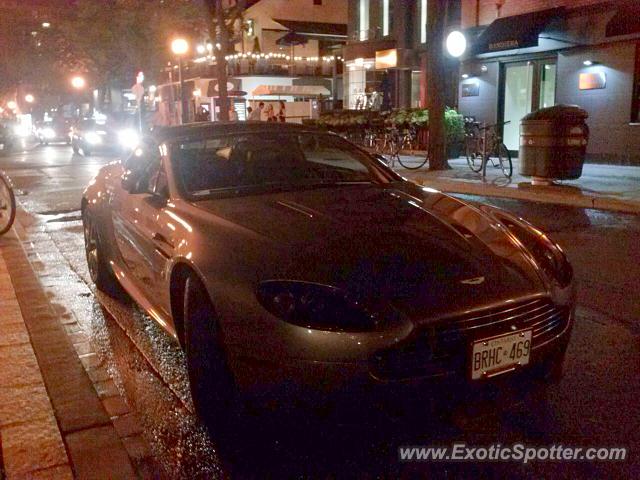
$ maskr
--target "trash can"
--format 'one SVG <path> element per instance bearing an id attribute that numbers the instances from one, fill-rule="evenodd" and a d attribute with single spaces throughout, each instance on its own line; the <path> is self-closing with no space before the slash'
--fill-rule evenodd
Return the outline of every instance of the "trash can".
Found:
<path id="1" fill-rule="evenodd" d="M 557 105 L 538 110 L 527 115 L 521 120 L 519 158 L 521 175 L 534 177 L 532 183 L 548 183 L 553 180 L 576 179 L 581 176 L 585 157 L 589 133 L 587 124 L 585 123 L 588 113 L 576 105 Z"/>

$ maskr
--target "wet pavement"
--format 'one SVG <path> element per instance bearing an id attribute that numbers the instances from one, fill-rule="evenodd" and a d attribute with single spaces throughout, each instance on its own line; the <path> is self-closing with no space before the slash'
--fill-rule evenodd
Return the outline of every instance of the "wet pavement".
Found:
<path id="1" fill-rule="evenodd" d="M 174 478 L 279 478 L 306 477 L 415 478 L 500 477 L 525 478 L 556 477 L 640 477 L 640 401 L 640 328 L 637 320 L 640 309 L 637 281 L 640 276 L 640 220 L 638 216 L 504 199 L 482 199 L 517 213 L 541 227 L 564 247 L 573 263 L 580 286 L 577 319 L 561 383 L 549 387 L 545 398 L 533 397 L 511 404 L 490 404 L 436 418 L 424 409 L 390 411 L 360 424 L 328 425 L 316 414 L 308 424 L 297 417 L 272 420 L 265 413 L 245 427 L 240 450 L 229 456 L 225 448 L 227 440 L 205 430 L 192 411 L 183 353 L 177 344 L 153 321 L 137 309 L 124 294 L 114 298 L 95 291 L 88 278 L 78 209 L 82 190 L 101 165 L 113 160 L 109 157 L 81 157 L 64 146 L 48 146 L 23 154 L 0 158 L 0 167 L 13 178 L 23 210 L 19 217 L 25 239 L 39 255 L 37 270 L 48 286 L 47 291 L 62 316 L 74 317 L 118 388 L 139 419 L 155 465 L 141 470 L 143 476 Z M 534 445 L 624 446 L 630 449 L 629 459 L 622 463 L 537 463 L 524 466 L 516 463 L 453 464 L 398 461 L 397 447 L 408 445 L 448 445 L 456 441 L 474 444 L 521 442 Z"/>

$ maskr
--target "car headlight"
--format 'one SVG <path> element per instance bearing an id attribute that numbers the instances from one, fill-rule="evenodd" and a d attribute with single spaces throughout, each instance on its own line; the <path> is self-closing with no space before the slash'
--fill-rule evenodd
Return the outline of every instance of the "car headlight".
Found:
<path id="1" fill-rule="evenodd" d="M 118 132 L 118 140 L 121 146 L 128 149 L 132 150 L 138 145 L 139 141 L 139 135 L 135 130 L 131 129 L 125 129 Z"/>
<path id="2" fill-rule="evenodd" d="M 561 247 L 554 242 L 545 234 L 521 218 L 517 218 L 505 215 L 497 215 L 499 219 L 514 235 L 530 253 L 538 264 L 547 275 L 556 280 L 561 287 L 566 287 L 571 281 L 573 277 L 573 269 Z"/>
<path id="3" fill-rule="evenodd" d="M 45 128 L 41 130 L 41 134 L 44 138 L 51 139 L 55 137 L 56 135 L 55 131 L 51 128 Z"/>
<path id="4" fill-rule="evenodd" d="M 280 280 L 263 281 L 258 288 L 257 297 L 262 306 L 275 316 L 289 323 L 311 329 L 334 331 L 361 332 L 375 330 L 381 322 L 384 315 L 370 311 L 357 301 L 350 299 L 340 290 L 330 286 L 307 282 Z"/>
<path id="5" fill-rule="evenodd" d="M 98 144 L 102 142 L 102 139 L 100 135 L 99 135 L 95 132 L 87 132 L 85 136 L 85 140 L 90 144 L 94 145 Z"/>

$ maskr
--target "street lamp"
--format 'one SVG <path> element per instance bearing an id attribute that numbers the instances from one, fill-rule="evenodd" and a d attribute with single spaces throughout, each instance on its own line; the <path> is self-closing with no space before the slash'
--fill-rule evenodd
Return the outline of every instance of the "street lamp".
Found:
<path id="1" fill-rule="evenodd" d="M 7 107 L 11 110 L 15 110 L 17 107 L 17 103 L 15 101 L 11 100 L 7 102 Z"/>
<path id="2" fill-rule="evenodd" d="M 175 38 L 171 44 L 171 51 L 178 57 L 179 63 L 179 77 L 180 89 L 181 111 L 181 123 L 183 124 L 188 122 L 188 107 L 187 100 L 185 97 L 185 91 L 183 73 L 183 56 L 189 51 L 189 45 L 186 39 L 182 38 Z"/>
<path id="3" fill-rule="evenodd" d="M 33 103 L 35 99 L 33 95 L 31 94 L 27 94 L 25 97 L 25 101 L 28 103 Z"/>
<path id="4" fill-rule="evenodd" d="M 79 90 L 84 88 L 86 86 L 86 82 L 84 78 L 80 76 L 74 76 L 71 80 L 71 84 L 74 88 Z"/>

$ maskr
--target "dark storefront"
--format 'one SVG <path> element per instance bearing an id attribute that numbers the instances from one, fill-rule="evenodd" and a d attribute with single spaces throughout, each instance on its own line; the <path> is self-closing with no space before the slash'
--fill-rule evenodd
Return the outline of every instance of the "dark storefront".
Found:
<path id="1" fill-rule="evenodd" d="M 605 2 L 587 7 L 575 8 L 556 8 L 497 19 L 485 28 L 469 29 L 466 33 L 471 46 L 468 56 L 462 63 L 458 102 L 461 113 L 473 116 L 484 123 L 511 122 L 504 127 L 504 141 L 510 150 L 517 151 L 519 144 L 519 121 L 526 113 L 556 104 L 577 104 L 589 113 L 590 138 L 588 152 L 588 161 L 640 165 L 640 60 L 638 56 L 638 44 L 640 40 L 640 2 Z"/>

